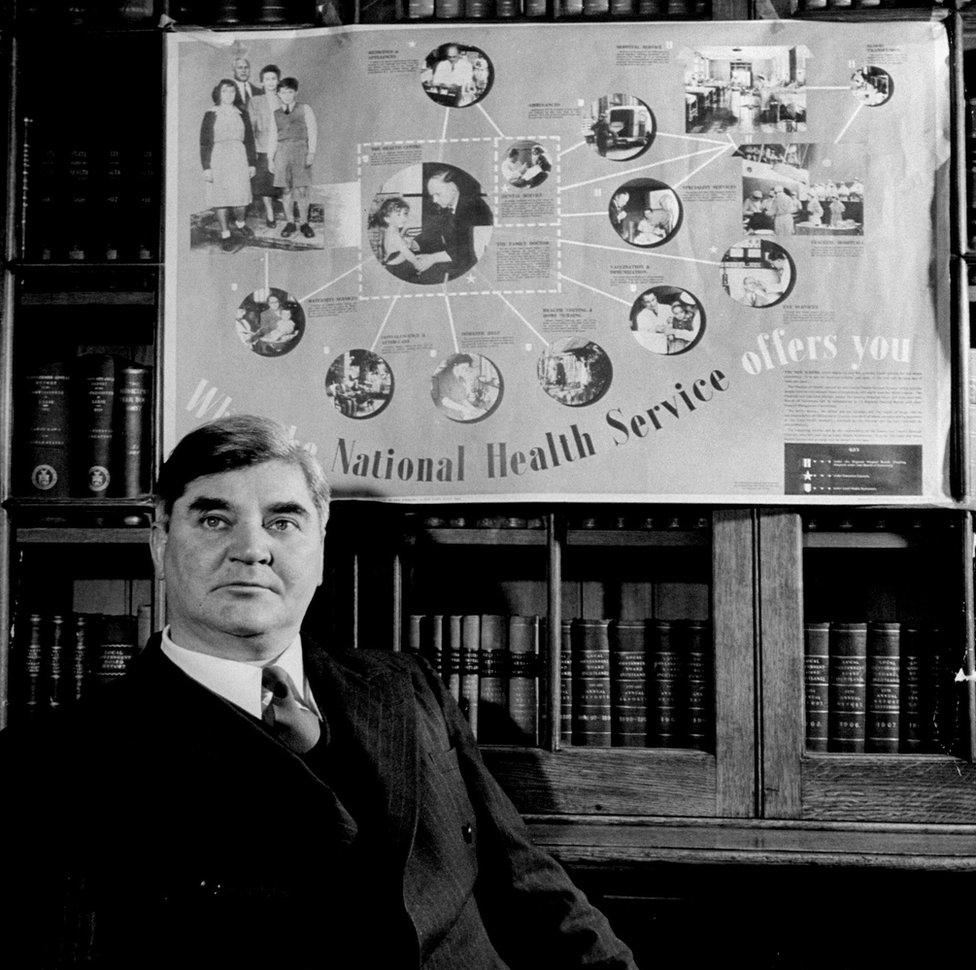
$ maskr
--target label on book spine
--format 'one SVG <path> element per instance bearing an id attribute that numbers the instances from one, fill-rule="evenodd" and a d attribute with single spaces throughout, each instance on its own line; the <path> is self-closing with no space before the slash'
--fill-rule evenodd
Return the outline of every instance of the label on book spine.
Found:
<path id="1" fill-rule="evenodd" d="M 478 734 L 479 688 L 480 619 L 477 615 L 465 615 L 462 620 L 461 633 L 460 704 L 462 711 L 466 715 L 473 735 L 477 740 Z"/>
<path id="2" fill-rule="evenodd" d="M 610 626 L 611 741 L 614 746 L 627 747 L 644 747 L 647 743 L 647 652 L 644 620 L 618 620 Z"/>
<path id="3" fill-rule="evenodd" d="M 651 738 L 653 744 L 660 747 L 679 747 L 681 739 L 681 659 L 672 637 L 672 623 L 664 620 L 653 620 L 651 626 L 652 660 L 652 700 L 653 714 Z"/>
<path id="4" fill-rule="evenodd" d="M 517 17 L 519 12 L 519 3 L 515 0 L 496 0 L 495 9 L 495 17 L 501 19 L 508 19 Z"/>
<path id="5" fill-rule="evenodd" d="M 830 632 L 829 691 L 829 747 L 832 752 L 861 752 L 865 751 L 866 705 L 867 623 L 832 623 Z"/>
<path id="6" fill-rule="evenodd" d="M 560 660 L 560 739 L 563 743 L 572 744 L 573 680 L 573 645 L 572 624 L 571 620 L 561 620 Z"/>
<path id="7" fill-rule="evenodd" d="M 28 368 L 21 385 L 22 395 L 17 424 L 18 456 L 21 483 L 20 488 L 23 494 L 64 497 L 70 495 L 69 458 L 69 400 L 70 378 L 68 367 L 64 361 L 38 362 Z"/>
<path id="8" fill-rule="evenodd" d="M 829 669 L 829 646 L 830 624 L 826 622 L 805 623 L 804 681 L 806 724 L 806 748 L 811 751 L 828 751 Z"/>
<path id="9" fill-rule="evenodd" d="M 579 746 L 611 746 L 611 709 L 609 640 L 608 633 L 609 619 L 580 619 L 575 622 L 572 675 L 573 681 L 573 744 Z"/>
<path id="10" fill-rule="evenodd" d="M 48 708 L 59 708 L 62 703 L 64 687 L 63 671 L 64 657 L 64 618 L 60 615 L 52 615 L 50 619 L 48 634 L 45 650 L 46 660 L 46 702 Z"/>
<path id="11" fill-rule="evenodd" d="M 900 750 L 905 753 L 916 753 L 922 751 L 924 746 L 923 706 L 921 674 L 922 660 L 922 633 L 918 627 L 907 626 L 902 629 L 901 640 L 900 671 Z"/>
<path id="12" fill-rule="evenodd" d="M 681 624 L 682 652 L 684 659 L 684 672 L 683 679 L 686 695 L 685 739 L 689 747 L 703 750 L 711 750 L 713 746 L 714 730 L 714 667 L 710 624 L 704 621 L 688 619 Z"/>
<path id="13" fill-rule="evenodd" d="M 866 751 L 894 753 L 899 751 L 900 717 L 900 623 L 869 623 L 867 646 L 867 692 Z"/>
<path id="14" fill-rule="evenodd" d="M 480 617 L 479 682 L 478 694 L 479 698 L 479 740 L 483 743 L 501 743 L 505 740 L 508 709 L 508 694 L 506 681 L 507 639 L 507 625 L 505 616 L 486 614 Z"/>
<path id="15" fill-rule="evenodd" d="M 508 714 L 517 735 L 512 739 L 516 744 L 534 745 L 538 743 L 538 617 L 514 615 L 509 617 L 508 640 L 509 677 L 508 682 Z"/>
<path id="16" fill-rule="evenodd" d="M 481 19 L 487 16 L 488 5 L 486 0 L 465 0 L 464 9 L 466 19 Z"/>

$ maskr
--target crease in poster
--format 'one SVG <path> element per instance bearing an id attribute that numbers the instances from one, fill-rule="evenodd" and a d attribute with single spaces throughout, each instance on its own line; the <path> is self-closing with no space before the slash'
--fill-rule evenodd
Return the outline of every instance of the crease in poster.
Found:
<path id="1" fill-rule="evenodd" d="M 278 419 L 321 459 L 339 496 L 416 501 L 606 500 L 679 502 L 949 504 L 946 455 L 950 408 L 948 245 L 948 47 L 943 26 L 926 21 L 861 24 L 750 21 L 725 23 L 444 25 L 168 35 L 166 294 L 164 346 L 164 450 L 199 423 L 227 413 L 262 413 Z"/>

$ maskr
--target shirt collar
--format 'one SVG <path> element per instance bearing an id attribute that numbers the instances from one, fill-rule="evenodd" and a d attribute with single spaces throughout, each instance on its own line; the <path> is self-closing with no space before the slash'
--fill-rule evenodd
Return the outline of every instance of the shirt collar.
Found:
<path id="1" fill-rule="evenodd" d="M 161 649 L 165 656 L 185 673 L 203 686 L 256 717 L 261 718 L 263 706 L 261 671 L 269 662 L 234 660 L 202 653 L 179 646 L 172 639 L 169 625 L 162 632 Z M 317 716 L 321 717 L 305 678 L 300 635 L 296 637 L 283 653 L 270 662 L 282 668 L 304 695 L 304 701 Z"/>

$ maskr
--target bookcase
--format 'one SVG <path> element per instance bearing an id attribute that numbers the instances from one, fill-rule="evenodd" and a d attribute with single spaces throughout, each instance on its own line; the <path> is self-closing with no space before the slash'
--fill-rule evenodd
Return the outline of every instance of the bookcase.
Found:
<path id="1" fill-rule="evenodd" d="M 972 479 L 967 469 L 968 306 L 974 217 L 968 186 L 974 161 L 967 97 L 976 97 L 976 15 L 966 7 L 829 7 L 712 0 L 713 19 L 745 19 L 755 14 L 850 19 L 944 17 L 950 34 L 953 64 L 954 495 L 954 509 L 735 508 L 547 505 L 512 509 L 335 503 L 328 542 L 326 585 L 309 612 L 308 627 L 329 640 L 409 649 L 412 616 L 540 616 L 538 743 L 483 745 L 485 759 L 526 817 L 534 834 L 641 940 L 651 936 L 643 921 L 670 920 L 665 953 L 701 929 L 675 899 L 725 907 L 722 926 L 730 935 L 750 911 L 736 896 L 747 883 L 754 911 L 767 906 L 769 926 L 826 893 L 853 902 L 900 880 L 902 901 L 921 895 L 934 913 L 976 869 L 976 685 L 974 680 Z M 43 28 L 7 3 L 1 30 L 13 96 L 5 118 L 6 179 L 0 373 L 0 727 L 16 694 L 11 665 L 29 618 L 91 613 L 135 615 L 148 604 L 153 628 L 163 622 L 163 589 L 153 581 L 145 540 L 153 511 L 146 495 L 29 497 L 17 485 L 17 377 L 40 358 L 110 353 L 154 369 L 153 428 L 159 430 L 161 248 L 157 242 L 162 195 L 158 160 L 134 191 L 134 207 L 99 219 L 94 195 L 82 196 L 89 236 L 43 231 L 72 209 L 23 189 L 52 131 L 67 141 L 95 112 L 69 122 L 58 91 L 110 70 L 116 108 L 86 133 L 102 149 L 118 126 L 134 127 L 149 152 L 162 145 L 160 38 L 153 24 L 161 13 L 212 24 L 236 4 L 154 4 L 139 18 L 90 24 L 82 14 Z M 583 746 L 561 737 L 563 623 L 578 620 L 700 621 L 711 630 L 713 733 L 706 746 Z M 899 624 L 899 631 L 939 629 L 945 661 L 952 710 L 942 742 L 919 751 L 847 753 L 807 749 L 804 683 L 806 625 L 836 621 Z M 353 16 L 364 23 L 415 19 L 407 2 L 362 2 Z M 766 965 L 801 966 L 798 944 L 769 929 Z M 339 5 L 306 5 L 296 22 L 309 23 L 348 13 Z M 158 435 L 151 434 L 145 452 L 158 464 Z M 543 5 L 547 19 L 567 15 L 566 6 Z M 488 17 L 508 16 L 500 2 Z M 102 106 L 105 94 L 81 95 Z M 637 4 L 614 12 L 638 16 Z"/>

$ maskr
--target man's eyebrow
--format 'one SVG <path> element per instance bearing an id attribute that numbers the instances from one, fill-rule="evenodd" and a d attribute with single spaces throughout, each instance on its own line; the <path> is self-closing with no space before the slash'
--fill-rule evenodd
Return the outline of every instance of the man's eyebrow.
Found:
<path id="1" fill-rule="evenodd" d="M 302 503 L 295 501 L 283 501 L 274 503 L 266 507 L 266 513 L 271 515 L 284 514 L 293 514 L 308 518 L 311 516 L 310 510 Z"/>
<path id="2" fill-rule="evenodd" d="M 231 508 L 231 504 L 222 498 L 205 496 L 198 496 L 188 504 L 187 508 L 189 512 L 200 512 L 216 510 L 229 511 Z"/>

